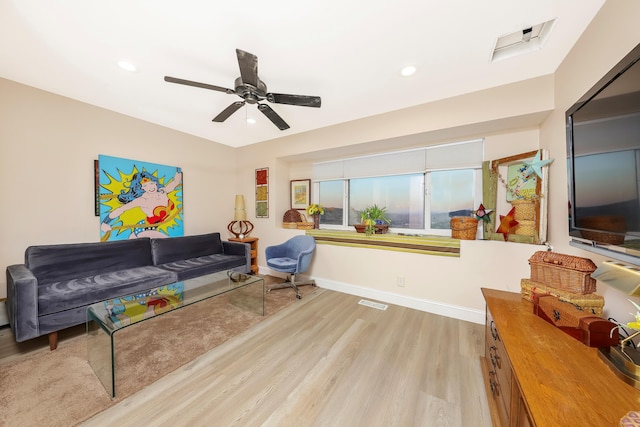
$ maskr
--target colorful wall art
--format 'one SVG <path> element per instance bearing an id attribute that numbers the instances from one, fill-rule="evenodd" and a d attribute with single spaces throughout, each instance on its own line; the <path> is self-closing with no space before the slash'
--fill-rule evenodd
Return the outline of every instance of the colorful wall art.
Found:
<path id="1" fill-rule="evenodd" d="M 100 155 L 98 161 L 98 187 L 96 191 L 99 202 L 100 228 L 100 241 L 121 240 L 140 237 L 165 238 L 184 235 L 183 220 L 183 179 L 181 169 L 177 167 Z"/>
<path id="2" fill-rule="evenodd" d="M 269 193 L 268 189 L 269 183 L 269 172 L 268 168 L 262 168 L 260 169 L 256 169 L 255 173 L 256 183 L 256 218 L 268 218 L 269 210 L 268 199 Z"/>

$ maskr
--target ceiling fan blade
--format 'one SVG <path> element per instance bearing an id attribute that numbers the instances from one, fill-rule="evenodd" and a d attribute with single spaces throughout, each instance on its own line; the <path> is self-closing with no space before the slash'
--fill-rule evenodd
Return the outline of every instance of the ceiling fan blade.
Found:
<path id="1" fill-rule="evenodd" d="M 167 82 L 175 83 L 180 84 L 197 87 L 217 91 L 224 92 L 228 94 L 235 94 L 234 90 L 213 85 L 187 80 L 182 79 L 168 76 L 165 76 L 164 79 Z"/>
<path id="2" fill-rule="evenodd" d="M 258 60 L 257 56 L 239 49 L 236 49 L 237 56 L 240 70 L 241 78 L 244 84 L 247 84 L 257 88 L 259 80 L 258 77 L 258 66 L 257 62 Z"/>
<path id="3" fill-rule="evenodd" d="M 215 122 L 223 122 L 245 104 L 245 101 L 236 101 L 230 105 L 224 110 L 215 117 L 212 121 Z"/>
<path id="4" fill-rule="evenodd" d="M 274 103 L 294 105 L 299 106 L 314 107 L 319 108 L 321 105 L 321 98 L 317 96 L 293 95 L 287 94 L 267 93 L 266 97 L 268 101 Z"/>
<path id="5" fill-rule="evenodd" d="M 290 126 L 272 109 L 266 104 L 259 104 L 258 109 L 268 118 L 281 130 L 287 130 Z"/>

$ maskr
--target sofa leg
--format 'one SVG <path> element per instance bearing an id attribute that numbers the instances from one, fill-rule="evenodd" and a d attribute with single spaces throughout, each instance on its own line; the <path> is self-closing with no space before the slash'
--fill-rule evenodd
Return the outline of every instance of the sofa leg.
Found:
<path id="1" fill-rule="evenodd" d="M 52 332 L 48 334 L 50 349 L 52 351 L 56 349 L 57 348 L 58 338 L 58 333 L 56 332 Z"/>

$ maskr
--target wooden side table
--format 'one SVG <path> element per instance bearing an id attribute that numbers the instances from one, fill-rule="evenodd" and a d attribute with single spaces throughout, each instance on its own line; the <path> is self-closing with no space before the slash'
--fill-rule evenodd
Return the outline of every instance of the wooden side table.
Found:
<path id="1" fill-rule="evenodd" d="M 246 237 L 244 238 L 230 238 L 227 240 L 234 242 L 250 243 L 251 249 L 251 270 L 253 274 L 257 274 L 259 269 L 257 259 L 258 261 L 258 243 L 259 239 L 255 237 Z"/>

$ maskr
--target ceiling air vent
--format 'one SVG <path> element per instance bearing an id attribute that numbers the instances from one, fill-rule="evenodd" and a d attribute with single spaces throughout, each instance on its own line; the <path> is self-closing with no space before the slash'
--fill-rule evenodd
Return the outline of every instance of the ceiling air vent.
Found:
<path id="1" fill-rule="evenodd" d="M 534 26 L 525 28 L 519 31 L 502 36 L 497 39 L 495 45 L 492 55 L 491 60 L 493 62 L 508 58 L 525 53 L 540 49 L 550 33 L 555 23 L 555 19 Z"/>

